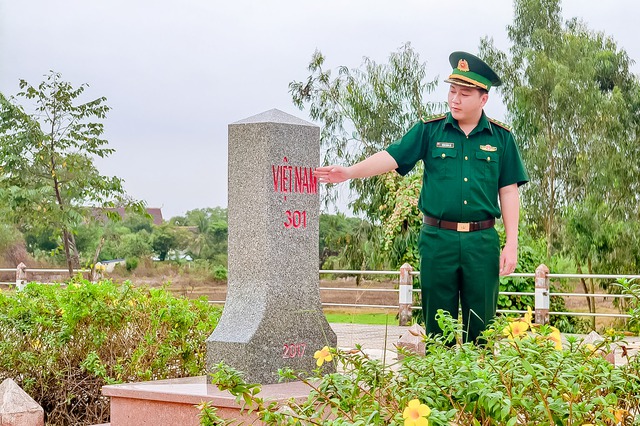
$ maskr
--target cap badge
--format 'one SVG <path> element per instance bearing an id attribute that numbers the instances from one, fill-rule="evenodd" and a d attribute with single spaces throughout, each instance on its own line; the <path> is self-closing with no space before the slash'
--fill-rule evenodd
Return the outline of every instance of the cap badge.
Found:
<path id="1" fill-rule="evenodd" d="M 464 59 L 460 59 L 458 62 L 458 67 L 457 65 L 458 70 L 465 72 L 467 72 L 469 71 L 469 67 L 468 62 Z"/>

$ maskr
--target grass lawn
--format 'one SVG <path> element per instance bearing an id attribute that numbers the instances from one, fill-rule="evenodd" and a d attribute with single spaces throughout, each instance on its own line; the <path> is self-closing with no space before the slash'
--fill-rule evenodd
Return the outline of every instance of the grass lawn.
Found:
<path id="1" fill-rule="evenodd" d="M 398 325 L 397 313 L 354 313 L 332 312 L 325 312 L 325 315 L 329 323 L 347 323 L 362 324 L 385 325 Z"/>

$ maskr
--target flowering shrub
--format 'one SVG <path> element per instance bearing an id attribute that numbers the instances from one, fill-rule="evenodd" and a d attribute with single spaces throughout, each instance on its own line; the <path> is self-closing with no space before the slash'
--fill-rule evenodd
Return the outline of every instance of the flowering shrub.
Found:
<path id="1" fill-rule="evenodd" d="M 510 339 L 515 339 L 528 338 L 536 340 L 548 340 L 554 343 L 555 350 L 563 350 L 561 332 L 556 328 L 552 326 L 540 327 L 536 324 L 532 323 L 532 319 L 533 315 L 530 307 L 529 307 L 523 319 L 512 321 L 506 326 L 504 328 L 502 334 Z M 544 332 L 541 334 L 541 330 Z"/>
<path id="2" fill-rule="evenodd" d="M 503 426 L 526 425 L 640 425 L 640 363 L 637 357 L 629 357 L 625 365 L 615 367 L 601 355 L 608 352 L 617 338 L 609 335 L 597 346 L 584 344 L 569 335 L 563 347 L 560 332 L 552 327 L 532 324 L 530 313 L 520 320 L 497 319 L 493 328 L 484 332 L 484 345 L 458 344 L 452 346 L 450 342 L 461 342 L 461 326 L 448 315 L 441 312 L 438 317 L 445 335 L 426 338 L 426 356 L 404 353 L 403 359 L 392 365 L 371 358 L 361 350 L 349 351 L 325 348 L 317 352 L 317 359 L 335 363 L 339 373 L 321 375 L 319 368 L 315 378 L 304 380 L 310 387 L 309 399 L 303 404 L 288 402 L 280 406 L 273 402 L 267 403 L 258 397 L 259 385 L 246 385 L 236 372 L 221 363 L 213 375 L 213 382 L 235 394 L 245 407 L 258 413 L 264 423 L 282 425 L 430 425 L 498 425 Z M 227 424 L 205 405 L 202 414 L 213 424 Z M 294 371 L 281 371 L 283 379 L 298 380 Z M 333 358 L 327 359 L 326 349 Z"/>

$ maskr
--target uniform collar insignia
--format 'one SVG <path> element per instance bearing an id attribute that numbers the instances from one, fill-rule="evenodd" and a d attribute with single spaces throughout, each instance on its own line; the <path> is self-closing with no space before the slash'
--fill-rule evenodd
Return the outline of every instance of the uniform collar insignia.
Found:
<path id="1" fill-rule="evenodd" d="M 493 152 L 497 151 L 497 147 L 492 146 L 488 144 L 486 145 L 480 145 L 480 149 L 484 151 Z"/>
<path id="2" fill-rule="evenodd" d="M 464 72 L 468 72 L 469 70 L 468 62 L 464 59 L 460 59 L 458 62 L 457 69 Z"/>

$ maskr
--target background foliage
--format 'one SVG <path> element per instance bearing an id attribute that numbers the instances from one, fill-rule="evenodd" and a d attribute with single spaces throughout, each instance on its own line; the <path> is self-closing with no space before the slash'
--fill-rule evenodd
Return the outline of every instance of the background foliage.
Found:
<path id="1" fill-rule="evenodd" d="M 631 248 L 638 239 L 638 187 L 640 180 L 640 152 L 637 148 L 640 111 L 640 82 L 630 69 L 632 61 L 624 49 L 604 33 L 591 30 L 577 18 L 563 20 L 560 0 L 514 0 L 514 23 L 507 28 L 511 46 L 507 52 L 499 51 L 490 39 L 481 40 L 480 53 L 502 75 L 505 84 L 499 88 L 507 107 L 508 117 L 518 138 L 531 179 L 523 193 L 523 214 L 534 236 L 545 235 L 548 258 L 555 253 L 563 253 L 574 261 L 577 270 L 587 272 L 636 273 L 638 265 L 638 254 Z M 585 289 L 593 293 L 594 285 L 590 288 L 585 284 Z"/>
<path id="2" fill-rule="evenodd" d="M 63 81 L 60 74 L 53 71 L 36 87 L 23 80 L 20 81 L 20 92 L 9 100 L 0 95 L 0 202 L 7 206 L 5 220 L 9 220 L 25 231 L 48 232 L 52 235 L 59 235 L 70 276 L 81 265 L 75 239 L 75 229 L 83 223 L 99 220 L 100 216 L 108 216 L 114 219 L 119 218 L 109 208 L 126 207 L 139 212 L 143 212 L 143 203 L 134 201 L 127 196 L 121 178 L 102 176 L 94 165 L 94 159 L 107 157 L 114 152 L 103 137 L 104 127 L 100 120 L 104 120 L 109 109 L 103 96 L 86 102 L 82 97 L 87 85 L 73 87 L 70 83 Z"/>
<path id="3" fill-rule="evenodd" d="M 637 243 L 640 239 L 640 204 L 638 199 L 640 176 L 640 152 L 637 148 L 640 135 L 640 79 L 630 71 L 633 60 L 610 36 L 592 30 L 577 18 L 563 19 L 561 0 L 514 0 L 514 19 L 507 29 L 510 44 L 507 51 L 499 50 L 489 37 L 480 41 L 479 53 L 502 77 L 504 84 L 496 89 L 503 99 L 531 181 L 523 190 L 522 205 L 521 272 L 532 272 L 531 249 L 536 248 L 535 262 L 560 265 L 564 268 L 553 272 L 628 274 L 637 273 L 640 261 Z M 426 67 L 408 44 L 391 54 L 387 64 L 375 64 L 367 58 L 359 69 L 340 67 L 333 71 L 323 69 L 324 57 L 317 50 L 308 66 L 311 74 L 304 82 L 294 81 L 289 85 L 294 104 L 309 111 L 309 116 L 323 125 L 322 143 L 325 150 L 325 163 L 350 165 L 384 148 L 403 134 L 424 114 L 439 110 L 440 104 L 424 101 L 437 82 L 425 82 Z M 417 266 L 417 230 L 421 225 L 421 216 L 416 203 L 420 188 L 421 171 L 417 168 L 403 179 L 394 173 L 374 178 L 352 181 L 349 187 L 353 195 L 351 206 L 356 213 L 362 213 L 376 227 L 371 237 L 381 249 L 383 263 L 395 269 L 405 262 Z M 613 289 L 607 281 L 584 279 L 581 284 L 584 292 L 593 293 L 600 288 Z M 524 287 L 519 280 L 502 280 L 503 289 L 514 291 Z M 542 256 L 537 250 L 540 242 L 546 246 Z M 336 195 L 330 191 L 327 199 L 330 203 Z M 595 313 L 596 305 L 590 302 L 589 310 Z M 500 303 L 513 303 L 503 297 Z"/>

